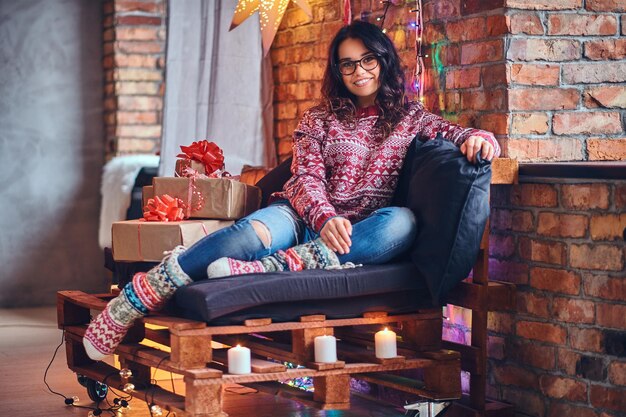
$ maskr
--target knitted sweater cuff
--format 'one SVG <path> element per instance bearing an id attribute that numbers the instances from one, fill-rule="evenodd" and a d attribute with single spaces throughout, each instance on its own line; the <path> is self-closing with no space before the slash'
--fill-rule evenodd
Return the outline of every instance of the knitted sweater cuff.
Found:
<path id="1" fill-rule="evenodd" d="M 335 213 L 329 212 L 325 213 L 324 213 L 317 218 L 314 223 L 314 229 L 317 234 L 319 234 L 327 222 L 331 219 L 339 216 Z"/>

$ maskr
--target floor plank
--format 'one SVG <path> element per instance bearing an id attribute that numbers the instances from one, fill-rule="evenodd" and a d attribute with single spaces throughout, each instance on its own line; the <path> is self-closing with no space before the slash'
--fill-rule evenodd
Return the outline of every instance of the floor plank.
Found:
<path id="1" fill-rule="evenodd" d="M 43 307 L 27 309 L 0 309 L 0 410 L 3 415 L 18 417 L 44 416 L 48 417 L 87 416 L 89 410 L 65 406 L 63 398 L 49 392 L 43 381 L 45 369 L 52 357 L 54 351 L 61 341 L 62 332 L 56 328 L 56 307 Z M 224 402 L 224 409 L 232 417 L 399 417 L 405 414 L 399 410 L 353 396 L 351 409 L 342 411 L 325 411 L 307 407 L 291 400 L 262 393 L 236 385 L 226 387 Z M 76 395 L 80 398 L 80 405 L 93 406 L 88 397 L 85 388 L 78 383 L 75 374 L 67 369 L 64 346 L 60 347 L 48 373 L 47 380 L 52 389 L 69 397 Z M 134 417 L 150 417 L 147 404 L 137 399 L 132 399 L 130 410 L 119 416 Z M 155 376 L 161 386 L 171 390 L 170 373 L 160 371 Z M 177 393 L 184 393 L 184 386 L 181 379 L 174 379 L 174 386 Z"/>

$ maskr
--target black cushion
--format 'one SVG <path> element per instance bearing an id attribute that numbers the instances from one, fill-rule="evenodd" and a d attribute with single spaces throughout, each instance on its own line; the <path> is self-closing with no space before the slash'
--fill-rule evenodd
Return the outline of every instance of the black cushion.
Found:
<path id="1" fill-rule="evenodd" d="M 369 311 L 385 311 L 391 313 L 405 313 L 412 312 L 421 307 L 430 307 L 430 299 L 424 280 L 416 279 L 416 268 L 410 262 L 384 265 L 371 265 L 353 269 L 333 270 L 307 270 L 299 272 L 281 272 L 261 274 L 248 274 L 235 277 L 228 277 L 195 282 L 178 290 L 175 294 L 176 302 L 187 317 L 217 324 L 237 323 L 250 318 L 269 317 L 276 321 L 297 320 L 301 315 L 324 314 L 329 318 L 339 318 L 354 317 Z"/>
<path id="2" fill-rule="evenodd" d="M 410 252 L 411 260 L 428 285 L 434 305 L 443 304 L 445 295 L 462 280 L 467 277 L 475 263 L 484 229 L 489 215 L 489 204 L 488 195 L 491 178 L 491 165 L 489 161 L 479 160 L 477 164 L 471 164 L 455 145 L 443 139 L 436 139 L 426 142 L 414 141 L 414 154 L 411 159 L 407 160 L 410 179 L 406 196 L 406 204 L 415 214 L 419 227 L 415 242 Z"/>
<path id="3" fill-rule="evenodd" d="M 158 173 L 158 167 L 142 167 L 138 173 L 131 191 L 131 201 L 126 214 L 126 220 L 135 219 L 143 218 L 142 192 L 143 186 L 152 185 L 152 180 Z"/>
<path id="4" fill-rule="evenodd" d="M 261 208 L 266 207 L 269 199 L 272 193 L 282 191 L 284 185 L 292 176 L 290 169 L 292 160 L 291 156 L 269 172 L 254 185 L 260 188 L 262 197 L 261 204 Z"/>

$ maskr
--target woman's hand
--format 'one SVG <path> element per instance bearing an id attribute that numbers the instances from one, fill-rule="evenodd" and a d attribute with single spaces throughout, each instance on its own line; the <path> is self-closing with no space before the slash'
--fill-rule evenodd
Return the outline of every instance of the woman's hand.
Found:
<path id="1" fill-rule="evenodd" d="M 495 154 L 495 150 L 493 146 L 488 141 L 483 138 L 479 136 L 471 136 L 461 145 L 460 150 L 467 158 L 471 163 L 476 163 L 477 155 L 480 154 L 483 159 L 490 161 L 492 160 Z"/>
<path id="2" fill-rule="evenodd" d="M 320 232 L 320 236 L 326 245 L 334 251 L 343 254 L 349 253 L 351 242 L 352 226 L 350 221 L 342 217 L 335 217 L 328 220 Z"/>

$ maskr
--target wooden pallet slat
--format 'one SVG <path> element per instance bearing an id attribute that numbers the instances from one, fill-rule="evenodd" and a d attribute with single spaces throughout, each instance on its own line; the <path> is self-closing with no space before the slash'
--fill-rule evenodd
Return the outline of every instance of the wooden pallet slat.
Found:
<path id="1" fill-rule="evenodd" d="M 81 291 L 59 291 L 57 294 L 57 298 L 65 301 L 69 301 L 73 304 L 80 307 L 96 310 L 103 310 L 108 302 L 113 297 L 109 294 L 88 294 Z"/>
<path id="2" fill-rule="evenodd" d="M 485 359 L 480 353 L 480 349 L 476 347 L 448 341 L 444 341 L 442 345 L 445 348 L 460 353 L 461 359 L 461 369 L 471 373 L 477 373 L 482 372 L 486 368 Z"/>
<path id="3" fill-rule="evenodd" d="M 514 184 L 518 182 L 518 178 L 519 164 L 516 159 L 506 158 L 496 158 L 491 161 L 492 173 L 491 184 Z"/>
<path id="4" fill-rule="evenodd" d="M 148 324 L 165 327 L 169 329 L 173 332 L 194 329 L 202 329 L 207 327 L 207 323 L 203 322 L 170 316 L 154 315 L 150 315 L 142 318 L 143 323 Z"/>
<path id="5" fill-rule="evenodd" d="M 290 322 L 284 323 L 274 323 L 264 326 L 258 326 L 254 328 L 254 332 L 259 333 L 313 328 L 326 327 L 332 327 L 353 326 L 381 324 L 424 319 L 434 319 L 441 315 L 441 312 L 437 310 L 429 310 L 426 312 L 382 317 L 337 319 L 321 321 Z M 210 326 L 203 329 L 195 329 L 180 331 L 179 334 L 188 336 L 207 335 L 221 335 L 244 334 L 250 333 L 250 328 L 243 325 L 230 325 L 228 326 Z"/>
<path id="6" fill-rule="evenodd" d="M 515 306 L 514 302 L 515 286 L 505 282 L 491 281 L 485 284 L 480 284 L 462 281 L 447 295 L 446 300 L 447 303 L 473 310 L 474 311 L 498 311 L 509 310 Z"/>

